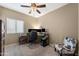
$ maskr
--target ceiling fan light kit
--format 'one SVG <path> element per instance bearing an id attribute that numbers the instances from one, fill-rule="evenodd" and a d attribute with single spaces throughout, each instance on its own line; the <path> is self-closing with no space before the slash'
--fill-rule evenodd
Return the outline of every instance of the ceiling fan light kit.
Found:
<path id="1" fill-rule="evenodd" d="M 47 6 L 45 4 L 39 5 L 38 5 L 35 3 L 31 3 L 31 6 L 23 5 L 20 6 L 23 7 L 31 8 L 31 10 L 29 12 L 30 15 L 32 11 L 34 12 L 35 11 L 40 14 L 41 12 L 37 9 L 40 8 L 45 8 Z"/>

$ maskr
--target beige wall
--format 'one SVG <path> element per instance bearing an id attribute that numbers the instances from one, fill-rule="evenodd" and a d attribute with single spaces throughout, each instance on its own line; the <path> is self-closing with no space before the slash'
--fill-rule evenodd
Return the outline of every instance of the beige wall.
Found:
<path id="1" fill-rule="evenodd" d="M 6 8 L 0 7 L 0 11 L 2 14 L 1 13 L 2 20 L 6 20 L 6 18 L 11 18 L 20 20 L 24 20 L 25 24 L 25 33 L 27 33 L 28 29 L 33 27 L 31 26 L 35 23 L 37 23 L 37 19 L 30 16 L 25 15 L 15 11 L 10 10 Z M 6 35 L 5 44 L 9 44 L 18 42 L 18 34 L 8 34 Z"/>
<path id="2" fill-rule="evenodd" d="M 79 3 L 78 5 L 78 49 L 79 47 Z M 78 50 L 78 56 L 79 54 L 79 48 Z"/>
<path id="3" fill-rule="evenodd" d="M 70 4 L 66 5 L 60 8 L 45 15 L 39 18 L 39 21 L 42 26 L 48 30 L 50 37 L 50 42 L 53 43 L 58 42 L 62 42 L 64 37 L 67 36 L 73 37 L 77 39 L 78 39 L 77 36 L 78 38 L 77 34 L 78 36 L 78 13 L 77 4 Z"/>
<path id="4" fill-rule="evenodd" d="M 78 43 L 79 41 L 79 3 L 78 5 Z M 79 46 L 79 45 L 78 44 L 78 46 Z"/>
<path id="5" fill-rule="evenodd" d="M 1 10 L 2 12 L 1 7 L 0 9 L 0 18 L 1 20 L 1 15 L 2 13 Z"/>
<path id="6" fill-rule="evenodd" d="M 78 12 L 77 5 L 78 4 L 69 4 L 67 5 L 66 5 L 60 8 L 45 15 L 37 19 L 38 18 L 33 18 L 33 17 L 22 14 L 18 12 L 14 11 L 4 8 L 0 7 L 0 14 L 2 18 L 2 20 L 4 20 L 8 17 L 15 19 L 19 19 L 24 20 L 25 24 L 25 32 L 27 32 L 27 29 L 32 28 L 34 27 L 32 26 L 37 26 L 41 25 L 48 30 L 50 38 L 50 42 L 54 43 L 58 42 L 62 42 L 64 37 L 66 36 L 70 36 L 75 38 L 78 39 L 78 27 L 79 29 L 78 24 L 78 15 L 76 14 L 78 14 L 77 10 Z M 18 42 L 18 34 L 8 34 L 6 37 L 6 41 L 5 39 L 6 44 L 14 43 Z"/>

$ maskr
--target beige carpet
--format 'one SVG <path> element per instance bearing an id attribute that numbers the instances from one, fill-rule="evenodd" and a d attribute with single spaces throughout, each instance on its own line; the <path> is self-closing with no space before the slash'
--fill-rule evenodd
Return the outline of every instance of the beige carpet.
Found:
<path id="1" fill-rule="evenodd" d="M 20 45 L 16 44 L 12 44 L 10 45 L 5 46 L 5 51 L 4 55 L 7 56 L 58 56 L 58 52 L 57 54 L 54 50 L 53 44 L 52 47 L 50 46 L 43 47 L 38 44 L 35 44 L 32 46 L 30 48 L 28 44 Z"/>

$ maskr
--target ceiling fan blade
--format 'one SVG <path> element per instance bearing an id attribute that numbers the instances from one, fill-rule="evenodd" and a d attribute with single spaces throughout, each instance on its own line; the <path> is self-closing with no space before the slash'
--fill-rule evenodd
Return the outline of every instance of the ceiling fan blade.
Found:
<path id="1" fill-rule="evenodd" d="M 37 9 L 36 11 L 40 14 L 41 12 Z"/>
<path id="2" fill-rule="evenodd" d="M 41 8 L 46 7 L 45 3 L 44 5 L 38 5 L 37 8 Z"/>
<path id="3" fill-rule="evenodd" d="M 23 7 L 30 7 L 32 6 L 22 5 L 20 6 Z"/>

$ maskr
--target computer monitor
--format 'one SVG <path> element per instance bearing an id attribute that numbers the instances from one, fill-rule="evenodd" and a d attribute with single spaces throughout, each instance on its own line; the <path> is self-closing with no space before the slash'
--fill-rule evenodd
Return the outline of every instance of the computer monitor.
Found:
<path id="1" fill-rule="evenodd" d="M 28 32 L 32 32 L 30 31 L 34 30 L 38 32 L 41 32 L 41 29 L 28 29 Z"/>
<path id="2" fill-rule="evenodd" d="M 45 32 L 45 31 L 44 27 L 41 31 L 41 32 Z"/>

